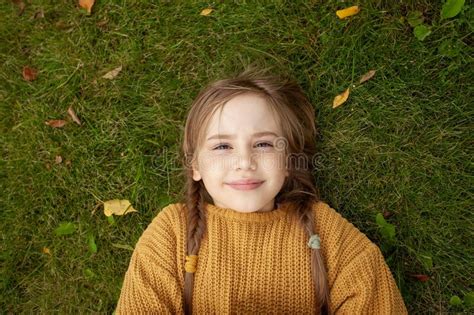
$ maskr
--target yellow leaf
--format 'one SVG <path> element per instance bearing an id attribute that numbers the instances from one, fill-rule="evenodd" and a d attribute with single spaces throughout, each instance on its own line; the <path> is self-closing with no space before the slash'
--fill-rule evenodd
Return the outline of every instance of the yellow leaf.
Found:
<path id="1" fill-rule="evenodd" d="M 207 16 L 212 12 L 213 12 L 213 9 L 211 8 L 205 8 L 207 9 L 203 9 L 200 14 L 200 15 Z"/>
<path id="2" fill-rule="evenodd" d="M 369 80 L 375 75 L 376 71 L 377 70 L 370 70 L 370 71 L 363 75 L 360 79 L 359 84 L 361 84 Z"/>
<path id="3" fill-rule="evenodd" d="M 91 14 L 91 11 L 94 4 L 95 0 L 79 0 L 79 6 L 87 10 L 88 14 Z"/>
<path id="4" fill-rule="evenodd" d="M 336 13 L 336 14 L 340 19 L 344 19 L 351 16 L 356 15 L 360 10 L 358 6 L 352 6 L 341 10 L 337 10 Z"/>
<path id="5" fill-rule="evenodd" d="M 335 108 L 343 104 L 348 99 L 350 91 L 350 88 L 348 88 L 342 93 L 336 96 L 333 101 L 333 105 L 332 108 Z"/>
<path id="6" fill-rule="evenodd" d="M 121 200 L 116 199 L 112 200 L 106 201 L 104 203 L 104 213 L 106 216 L 117 215 L 123 215 L 132 212 L 138 212 L 137 210 L 132 207 L 130 202 L 127 200 Z"/>
<path id="7" fill-rule="evenodd" d="M 42 250 L 43 253 L 46 254 L 50 255 L 51 257 L 51 252 L 49 248 L 45 247 L 43 247 Z"/>
<path id="8" fill-rule="evenodd" d="M 103 74 L 102 78 L 109 79 L 113 79 L 121 72 L 122 68 L 122 66 L 120 66 L 108 72 L 104 75 Z"/>

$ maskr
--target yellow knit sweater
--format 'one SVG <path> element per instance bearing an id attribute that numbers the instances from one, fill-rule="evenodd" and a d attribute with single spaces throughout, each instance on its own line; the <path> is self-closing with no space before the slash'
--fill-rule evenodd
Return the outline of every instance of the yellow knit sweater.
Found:
<path id="1" fill-rule="evenodd" d="M 283 204 L 275 210 L 268 212 L 242 213 L 208 204 L 206 208 L 207 220 L 207 230 L 202 241 L 194 281 L 193 314 L 269 314 L 314 314 L 314 286 L 311 278 L 310 249 L 307 245 L 308 237 L 290 213 L 293 209 L 290 204 Z M 378 247 L 354 226 L 323 201 L 313 205 L 316 230 L 321 239 L 321 248 L 325 261 L 330 291 L 330 311 L 337 314 L 407 314 L 402 297 Z M 160 314 L 183 314 L 183 299 L 186 223 L 184 205 L 176 203 L 166 207 L 156 216 L 141 236 L 132 255 L 116 310 L 117 314 L 155 313 Z"/>

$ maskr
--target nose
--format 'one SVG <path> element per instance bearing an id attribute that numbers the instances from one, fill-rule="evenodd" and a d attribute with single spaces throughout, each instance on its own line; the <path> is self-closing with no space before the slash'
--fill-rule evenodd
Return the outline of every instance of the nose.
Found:
<path id="1" fill-rule="evenodd" d="M 235 164 L 236 166 L 236 170 L 255 170 L 256 168 L 256 163 L 255 158 L 250 150 L 242 150 L 237 156 L 237 160 Z"/>

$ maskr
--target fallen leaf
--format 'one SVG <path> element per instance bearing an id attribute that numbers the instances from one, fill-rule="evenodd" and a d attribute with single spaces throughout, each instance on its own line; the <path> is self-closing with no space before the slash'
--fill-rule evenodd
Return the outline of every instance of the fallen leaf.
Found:
<path id="1" fill-rule="evenodd" d="M 51 252 L 49 248 L 45 247 L 42 248 L 42 253 L 47 254 L 51 256 Z"/>
<path id="2" fill-rule="evenodd" d="M 36 11 L 33 17 L 33 19 L 37 19 L 44 18 L 44 13 L 43 9 L 39 9 L 41 10 Z"/>
<path id="3" fill-rule="evenodd" d="M 447 0 L 444 4 L 441 11 L 441 15 L 442 19 L 445 19 L 454 17 L 460 13 L 465 3 L 465 0 Z"/>
<path id="4" fill-rule="evenodd" d="M 79 125 L 81 125 L 81 121 L 80 121 L 72 107 L 73 106 L 70 106 L 67 111 L 69 115 L 70 115 L 74 122 L 75 122 Z"/>
<path id="5" fill-rule="evenodd" d="M 60 223 L 59 227 L 54 230 L 55 234 L 59 236 L 62 235 L 66 235 L 74 233 L 76 229 L 74 223 L 70 222 L 63 222 L 65 223 Z"/>
<path id="6" fill-rule="evenodd" d="M 332 108 L 335 108 L 343 104 L 348 99 L 350 91 L 350 88 L 348 88 L 342 93 L 336 96 L 333 101 L 333 105 Z"/>
<path id="7" fill-rule="evenodd" d="M 370 70 L 370 71 L 363 75 L 360 79 L 359 84 L 361 84 L 369 80 L 375 75 L 376 71 L 377 70 Z"/>
<path id="8" fill-rule="evenodd" d="M 64 120 L 52 120 L 45 122 L 45 124 L 50 126 L 54 128 L 59 128 L 63 127 L 66 123 L 66 121 Z"/>
<path id="9" fill-rule="evenodd" d="M 421 282 L 425 282 L 429 280 L 430 278 L 429 276 L 422 274 L 415 274 L 411 276 L 417 279 L 417 280 Z"/>
<path id="10" fill-rule="evenodd" d="M 62 163 L 62 157 L 59 155 L 58 154 L 55 158 L 55 164 L 59 164 Z"/>
<path id="11" fill-rule="evenodd" d="M 388 211 L 384 211 L 383 213 L 383 217 L 386 218 L 388 218 L 392 216 L 393 214 L 392 212 Z"/>
<path id="12" fill-rule="evenodd" d="M 352 6 L 341 10 L 337 10 L 336 13 L 336 14 L 340 19 L 344 19 L 351 16 L 358 14 L 360 10 L 358 6 Z"/>
<path id="13" fill-rule="evenodd" d="M 451 297 L 449 303 L 454 306 L 458 305 L 462 305 L 462 300 L 458 297 L 460 296 L 455 295 Z"/>
<path id="14" fill-rule="evenodd" d="M 137 210 L 132 207 L 130 202 L 127 200 L 121 200 L 116 199 L 112 200 L 106 201 L 104 203 L 104 214 L 108 217 L 112 215 L 112 214 L 119 215 L 123 215 L 132 212 L 138 212 Z"/>
<path id="15" fill-rule="evenodd" d="M 423 23 L 424 19 L 422 12 L 418 11 L 410 11 L 407 16 L 407 20 L 410 25 L 410 26 L 414 27 Z"/>
<path id="16" fill-rule="evenodd" d="M 120 66 L 108 72 L 104 75 L 103 74 L 102 78 L 109 79 L 113 79 L 121 72 L 122 68 L 122 66 Z"/>
<path id="17" fill-rule="evenodd" d="M 69 167 L 70 165 L 71 167 L 71 160 L 67 159 L 65 162 L 65 165 Z"/>
<path id="18" fill-rule="evenodd" d="M 87 268 L 85 269 L 84 270 L 84 276 L 87 278 L 93 278 L 97 275 L 91 270 L 93 269 Z"/>
<path id="19" fill-rule="evenodd" d="M 15 0 L 11 1 L 18 7 L 18 16 L 21 16 L 24 12 L 26 6 L 25 3 L 21 0 Z"/>
<path id="20" fill-rule="evenodd" d="M 87 14 L 91 14 L 91 11 L 94 4 L 95 0 L 79 0 L 79 6 L 82 8 L 87 9 L 85 10 L 89 13 Z"/>
<path id="21" fill-rule="evenodd" d="M 48 163 L 46 163 L 45 166 L 47 170 L 51 170 L 51 165 Z"/>
<path id="22" fill-rule="evenodd" d="M 89 234 L 88 237 L 88 245 L 90 252 L 94 254 L 95 253 L 97 252 L 97 246 L 93 234 Z"/>
<path id="23" fill-rule="evenodd" d="M 38 72 L 36 69 L 25 66 L 23 69 L 22 73 L 23 77 L 26 81 L 32 81 L 36 79 L 37 77 Z"/>
<path id="24" fill-rule="evenodd" d="M 207 9 L 203 9 L 200 14 L 200 15 L 204 16 L 208 16 L 212 11 L 213 13 L 213 9 L 211 8 L 205 8 Z"/>
<path id="25" fill-rule="evenodd" d="M 430 32 L 432 32 L 430 27 L 423 24 L 416 26 L 413 30 L 413 32 L 416 38 L 421 41 L 426 40 L 424 39 L 432 33 Z"/>

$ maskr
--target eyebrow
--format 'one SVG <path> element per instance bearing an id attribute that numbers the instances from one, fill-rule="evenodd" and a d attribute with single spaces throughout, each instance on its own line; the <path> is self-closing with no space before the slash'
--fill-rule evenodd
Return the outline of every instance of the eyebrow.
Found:
<path id="1" fill-rule="evenodd" d="M 233 135 L 217 134 L 218 135 L 214 135 L 208 138 L 207 141 L 215 139 L 233 139 L 237 136 Z M 279 136 L 276 133 L 268 131 L 264 131 L 262 132 L 258 132 L 253 134 L 252 137 L 261 137 L 271 135 L 277 137 Z"/>

